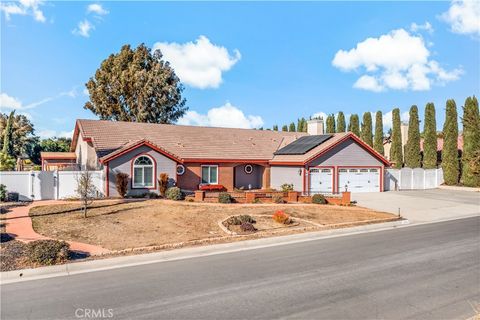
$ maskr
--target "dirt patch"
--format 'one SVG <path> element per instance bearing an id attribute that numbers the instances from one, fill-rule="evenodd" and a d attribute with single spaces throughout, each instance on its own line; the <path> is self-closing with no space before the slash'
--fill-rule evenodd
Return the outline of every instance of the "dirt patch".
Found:
<path id="1" fill-rule="evenodd" d="M 78 203 L 67 203 L 59 205 L 35 207 L 30 210 L 35 231 L 46 236 L 62 240 L 82 242 L 99 246 L 112 250 L 120 250 L 138 247 L 159 246 L 175 243 L 185 243 L 225 237 L 225 233 L 218 227 L 218 222 L 232 215 L 248 214 L 258 216 L 265 215 L 270 216 L 277 210 L 283 210 L 293 218 L 300 218 L 324 225 L 340 223 L 354 223 L 358 221 L 377 219 L 391 219 L 396 217 L 390 214 L 357 207 L 344 207 L 328 205 L 294 204 L 232 204 L 228 205 L 201 203 L 179 202 L 164 200 L 146 200 L 138 202 L 125 202 L 121 200 L 96 202 L 93 208 L 89 210 L 87 219 L 83 217 Z M 291 228 L 283 228 L 288 232 Z"/>
<path id="2" fill-rule="evenodd" d="M 5 232 L 5 225 L 4 221 L 0 221 L 0 271 L 7 271 L 24 268 L 30 267 L 26 257 L 26 244 L 16 240 Z"/>

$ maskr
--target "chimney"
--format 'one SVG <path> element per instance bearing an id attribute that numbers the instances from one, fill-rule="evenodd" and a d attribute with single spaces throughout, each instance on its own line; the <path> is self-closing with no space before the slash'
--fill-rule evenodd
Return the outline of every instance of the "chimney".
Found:
<path id="1" fill-rule="evenodd" d="M 324 133 L 324 127 L 323 118 L 319 117 L 321 118 L 316 119 L 312 119 L 307 121 L 307 133 L 310 135 L 323 135 Z"/>

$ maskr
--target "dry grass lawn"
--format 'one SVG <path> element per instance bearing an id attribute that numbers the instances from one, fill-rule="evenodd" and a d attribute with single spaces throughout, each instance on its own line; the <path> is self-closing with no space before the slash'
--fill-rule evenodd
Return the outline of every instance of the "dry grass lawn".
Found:
<path id="1" fill-rule="evenodd" d="M 292 217 L 308 220 L 318 224 L 327 225 L 342 223 L 351 224 L 368 220 L 382 220 L 395 219 L 395 215 L 357 207 L 345 207 L 329 205 L 295 204 L 235 204 L 229 205 L 202 203 L 177 202 L 166 200 L 144 200 L 136 202 L 124 202 L 120 200 L 114 201 L 97 201 L 88 212 L 88 218 L 84 219 L 78 203 L 72 202 L 59 205 L 35 207 L 30 210 L 35 231 L 46 236 L 63 240 L 77 241 L 101 246 L 112 250 L 161 245 L 227 236 L 220 228 L 217 223 L 231 215 L 247 214 L 252 215 L 271 215 L 277 210 L 283 210 Z M 280 232 L 300 232 L 304 229 L 283 228 Z"/>

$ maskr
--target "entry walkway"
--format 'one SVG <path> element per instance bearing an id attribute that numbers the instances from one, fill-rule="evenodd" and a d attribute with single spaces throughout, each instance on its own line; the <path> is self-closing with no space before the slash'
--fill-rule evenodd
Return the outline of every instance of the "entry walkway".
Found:
<path id="1" fill-rule="evenodd" d="M 66 203 L 65 201 L 49 200 L 44 201 L 36 201 L 29 205 L 10 208 L 10 211 L 4 215 L 4 221 L 6 225 L 6 232 L 17 240 L 28 243 L 30 241 L 51 239 L 35 232 L 32 226 L 32 221 L 29 215 L 29 210 L 33 207 L 38 206 L 58 204 Z M 80 253 L 91 255 L 99 255 L 109 253 L 110 250 L 97 246 L 79 242 L 67 241 L 70 245 L 70 250 Z"/>

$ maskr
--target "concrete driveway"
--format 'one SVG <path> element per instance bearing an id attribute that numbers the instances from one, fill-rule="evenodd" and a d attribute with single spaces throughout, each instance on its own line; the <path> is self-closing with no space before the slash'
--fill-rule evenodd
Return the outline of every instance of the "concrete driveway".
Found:
<path id="1" fill-rule="evenodd" d="M 401 215 L 413 222 L 429 222 L 450 219 L 459 218 L 476 215 L 480 215 L 480 192 L 475 192 L 451 190 L 431 189 L 433 190 L 395 191 L 376 193 L 364 193 L 352 194 L 352 199 L 357 201 L 357 205 L 381 211 L 389 212 L 397 214 L 400 208 Z"/>

